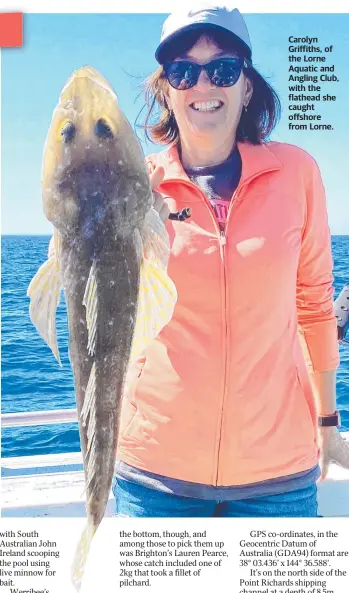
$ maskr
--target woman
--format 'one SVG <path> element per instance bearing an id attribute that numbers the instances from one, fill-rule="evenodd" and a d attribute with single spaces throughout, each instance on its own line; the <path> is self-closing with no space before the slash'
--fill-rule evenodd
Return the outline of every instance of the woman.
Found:
<path id="1" fill-rule="evenodd" d="M 215 8 L 171 15 L 165 23 L 156 56 L 161 66 L 148 81 L 148 97 L 154 97 L 146 123 L 153 140 L 170 145 L 165 150 L 148 158 L 152 187 L 157 188 L 156 205 L 164 221 L 173 212 L 189 206 L 193 215 L 185 222 L 167 221 L 171 244 L 169 274 L 178 289 L 178 300 L 173 318 L 130 371 L 124 401 L 119 441 L 117 471 L 113 487 L 118 516 L 317 516 L 316 485 L 319 475 L 318 422 L 324 477 L 331 459 L 349 468 L 348 447 L 337 429 L 335 374 L 339 362 L 336 321 L 333 310 L 332 261 L 324 191 L 318 167 L 310 155 L 293 145 L 265 141 L 277 121 L 279 106 L 277 95 L 253 67 L 251 45 L 246 25 L 237 9 Z M 157 121 L 152 120 L 156 103 L 161 110 Z"/>

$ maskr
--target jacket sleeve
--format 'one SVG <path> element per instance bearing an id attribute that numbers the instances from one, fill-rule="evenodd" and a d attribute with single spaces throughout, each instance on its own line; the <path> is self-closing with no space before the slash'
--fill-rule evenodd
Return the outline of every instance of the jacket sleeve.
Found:
<path id="1" fill-rule="evenodd" d="M 306 208 L 297 278 L 297 294 L 296 298 L 300 339 L 308 369 L 313 372 L 322 372 L 336 369 L 339 364 L 339 355 L 337 335 L 337 324 L 334 311 L 333 300 L 333 263 L 331 249 L 331 241 L 326 204 L 325 192 L 317 164 L 312 160 L 306 188 Z"/>

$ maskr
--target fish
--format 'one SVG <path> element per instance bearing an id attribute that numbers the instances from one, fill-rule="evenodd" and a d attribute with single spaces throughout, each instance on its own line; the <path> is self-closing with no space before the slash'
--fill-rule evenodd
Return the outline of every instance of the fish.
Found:
<path id="1" fill-rule="evenodd" d="M 31 321 L 61 366 L 56 329 L 56 312 L 63 289 L 67 310 L 69 341 L 69 357 L 73 373 L 80 441 L 84 468 L 87 522 L 78 545 L 72 567 L 71 577 L 76 589 L 80 588 L 91 541 L 104 515 L 110 492 L 115 465 L 121 408 L 126 376 L 130 361 L 135 360 L 171 319 L 177 299 L 176 287 L 167 273 L 170 245 L 166 226 L 153 206 L 153 196 L 143 152 L 130 124 L 120 108 L 116 93 L 106 78 L 89 65 L 74 71 L 61 91 L 44 146 L 41 177 L 44 214 L 53 226 L 53 248 L 51 256 L 43 263 L 29 284 L 27 291 Z"/>

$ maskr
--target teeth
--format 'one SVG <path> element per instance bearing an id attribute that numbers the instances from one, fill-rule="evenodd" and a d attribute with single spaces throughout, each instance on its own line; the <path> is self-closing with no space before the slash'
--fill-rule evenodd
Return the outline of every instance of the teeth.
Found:
<path id="1" fill-rule="evenodd" d="M 194 102 L 192 105 L 195 110 L 202 111 L 211 111 L 216 109 L 216 108 L 220 107 L 221 103 L 220 101 L 214 100 L 210 100 L 212 101 L 200 102 Z"/>

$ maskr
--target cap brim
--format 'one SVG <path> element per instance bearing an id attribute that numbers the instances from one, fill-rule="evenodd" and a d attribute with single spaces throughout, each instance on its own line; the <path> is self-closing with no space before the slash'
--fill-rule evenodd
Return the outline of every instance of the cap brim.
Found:
<path id="1" fill-rule="evenodd" d="M 174 42 L 178 41 L 181 36 L 188 31 L 201 30 L 205 31 L 209 30 L 213 31 L 222 32 L 231 37 L 237 46 L 240 46 L 248 58 L 251 58 L 251 48 L 239 37 L 224 27 L 209 23 L 194 23 L 185 26 L 167 37 L 158 47 L 155 53 L 155 57 L 159 64 L 164 64 L 166 60 L 166 55 L 170 47 Z"/>

